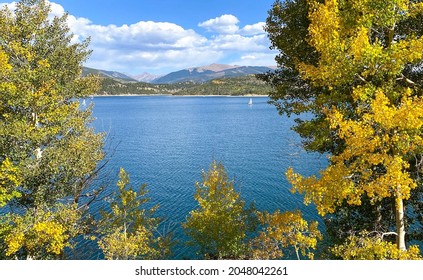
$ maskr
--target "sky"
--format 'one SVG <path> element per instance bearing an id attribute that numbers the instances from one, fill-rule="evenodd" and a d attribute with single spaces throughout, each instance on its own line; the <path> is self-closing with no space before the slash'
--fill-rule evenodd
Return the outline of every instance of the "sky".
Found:
<path id="1" fill-rule="evenodd" d="M 275 0 L 120 0 L 50 0 L 53 15 L 61 15 L 65 12 L 69 13 L 68 24 L 74 36 L 74 43 L 91 36 L 91 43 L 89 47 L 93 52 L 91 56 L 85 65 L 93 68 L 123 72 L 127 74 L 136 75 L 146 72 L 154 74 L 166 74 L 173 71 L 215 63 L 237 65 L 260 66 L 271 66 L 275 65 L 276 52 L 269 49 L 270 43 L 263 29 L 269 10 Z M 13 8 L 13 2 L 2 1 L 0 6 L 7 4 Z"/>

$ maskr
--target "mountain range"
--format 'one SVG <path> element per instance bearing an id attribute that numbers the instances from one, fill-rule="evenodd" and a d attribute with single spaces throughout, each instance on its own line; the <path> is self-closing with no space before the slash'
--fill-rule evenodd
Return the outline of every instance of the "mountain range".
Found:
<path id="1" fill-rule="evenodd" d="M 139 82 L 135 78 L 131 77 L 130 76 L 119 72 L 113 71 L 95 69 L 93 68 L 83 67 L 82 70 L 82 76 L 86 76 L 90 74 L 99 76 L 103 78 L 109 78 L 122 82 Z"/>
<path id="2" fill-rule="evenodd" d="M 170 84 L 184 82 L 203 83 L 215 79 L 220 78 L 237 77 L 255 74 L 263 73 L 274 70 L 274 68 L 261 66 L 239 66 L 233 65 L 215 64 L 211 64 L 211 65 L 199 67 L 185 69 L 174 72 L 168 74 L 153 80 L 152 83 L 163 84 Z"/>
<path id="3" fill-rule="evenodd" d="M 144 73 L 137 75 L 132 76 L 132 78 L 133 78 L 140 82 L 152 83 L 154 80 L 159 78 L 163 76 L 164 75 L 157 75 L 145 72 Z"/>
<path id="4" fill-rule="evenodd" d="M 190 68 L 181 70 L 169 73 L 169 74 L 160 76 L 148 73 L 132 76 L 113 71 L 101 70 L 91 68 L 83 67 L 83 75 L 93 74 L 101 77 L 114 79 L 120 82 L 145 82 L 155 84 L 170 84 L 191 82 L 192 83 L 201 83 L 220 78 L 238 77 L 263 73 L 275 70 L 275 67 L 257 66 L 243 66 L 220 64 L 210 64 L 212 65 Z"/>

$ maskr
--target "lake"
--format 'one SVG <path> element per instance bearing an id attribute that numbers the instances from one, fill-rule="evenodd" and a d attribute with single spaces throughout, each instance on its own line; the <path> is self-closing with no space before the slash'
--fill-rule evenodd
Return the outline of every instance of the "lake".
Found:
<path id="1" fill-rule="evenodd" d="M 294 124 L 294 119 L 279 115 L 274 106 L 267 103 L 268 97 L 253 97 L 253 105 L 248 105 L 249 97 L 185 97 L 163 96 L 118 96 L 114 97 L 93 97 L 94 109 L 93 114 L 96 119 L 93 124 L 97 132 L 106 132 L 108 136 L 105 147 L 110 159 L 109 163 L 100 178 L 112 187 L 116 183 L 119 168 L 123 167 L 130 175 L 132 185 L 137 186 L 147 182 L 152 204 L 160 204 L 158 214 L 167 219 L 167 224 L 173 226 L 175 237 L 181 241 L 174 249 L 175 259 L 193 258 L 192 251 L 183 244 L 186 240 L 180 224 L 197 205 L 193 197 L 195 190 L 194 183 L 201 180 L 201 170 L 207 170 L 213 159 L 222 162 L 231 178 L 235 181 L 236 188 L 247 203 L 254 202 L 257 209 L 272 211 L 278 209 L 282 211 L 300 209 L 307 219 L 318 219 L 315 209 L 303 205 L 301 196 L 290 192 L 290 186 L 285 178 L 285 172 L 290 165 L 298 172 L 305 175 L 315 174 L 326 165 L 326 158 L 318 154 L 306 153 L 301 147 L 301 140 L 297 134 L 290 129 Z M 100 203 L 93 206 L 93 212 L 99 207 Z"/>

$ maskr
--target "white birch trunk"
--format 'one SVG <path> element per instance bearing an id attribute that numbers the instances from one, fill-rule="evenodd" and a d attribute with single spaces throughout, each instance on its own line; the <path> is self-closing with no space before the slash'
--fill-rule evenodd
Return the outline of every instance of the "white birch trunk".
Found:
<path id="1" fill-rule="evenodd" d="M 399 250 L 406 251 L 405 236 L 404 213 L 404 208 L 403 201 L 404 200 L 397 195 L 396 202 L 396 220 L 397 234 L 396 241 L 397 247 Z"/>

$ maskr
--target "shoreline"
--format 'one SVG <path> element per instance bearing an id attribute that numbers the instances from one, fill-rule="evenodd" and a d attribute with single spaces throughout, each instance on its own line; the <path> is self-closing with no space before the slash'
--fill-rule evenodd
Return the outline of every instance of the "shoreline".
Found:
<path id="1" fill-rule="evenodd" d="M 162 94 L 122 94 L 120 95 L 116 94 L 112 94 L 110 95 L 92 95 L 92 97 L 148 97 L 159 96 L 166 97 L 164 96 L 173 97 L 234 97 L 238 98 L 245 97 L 249 98 L 256 97 L 268 97 L 268 95 L 256 95 L 252 94 L 246 95 L 182 95 Z"/>

